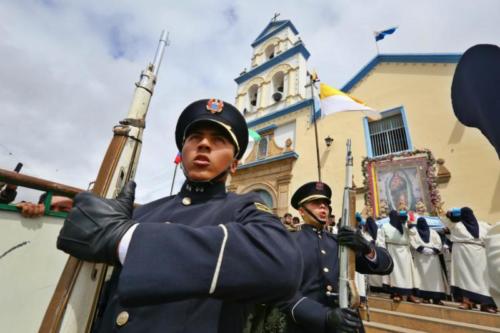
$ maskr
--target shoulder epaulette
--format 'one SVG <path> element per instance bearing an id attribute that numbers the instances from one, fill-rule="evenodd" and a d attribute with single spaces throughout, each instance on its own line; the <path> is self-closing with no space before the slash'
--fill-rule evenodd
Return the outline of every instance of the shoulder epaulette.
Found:
<path id="1" fill-rule="evenodd" d="M 268 213 L 273 214 L 272 210 L 266 205 L 258 202 L 254 202 L 255 206 L 258 210 L 263 211 Z"/>

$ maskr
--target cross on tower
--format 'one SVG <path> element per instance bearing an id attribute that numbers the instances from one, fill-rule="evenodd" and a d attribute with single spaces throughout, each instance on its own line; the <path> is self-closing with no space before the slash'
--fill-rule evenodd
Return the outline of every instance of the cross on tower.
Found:
<path id="1" fill-rule="evenodd" d="M 277 21 L 277 17 L 280 16 L 280 13 L 275 13 L 272 19 L 271 18 L 271 22 L 276 22 Z"/>

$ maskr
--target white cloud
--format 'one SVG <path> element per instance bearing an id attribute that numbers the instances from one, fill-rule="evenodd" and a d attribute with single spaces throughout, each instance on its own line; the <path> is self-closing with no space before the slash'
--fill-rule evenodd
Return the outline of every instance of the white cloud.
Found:
<path id="1" fill-rule="evenodd" d="M 236 89 L 234 78 L 250 63 L 251 43 L 267 24 L 276 11 L 281 13 L 280 19 L 292 19 L 311 55 L 309 67 L 317 70 L 322 81 L 341 87 L 377 54 L 372 32 L 397 25 L 398 31 L 379 43 L 381 53 L 461 53 L 474 44 L 487 42 L 499 44 L 500 27 L 497 23 L 500 4 L 497 0 L 459 1 L 454 0 L 409 2 L 397 1 L 311 1 L 203 1 L 80 1 L 70 2 L 57 0 L 33 1 L 0 2 L 0 142 L 0 168 L 12 169 L 18 160 L 25 163 L 24 173 L 83 188 L 96 176 L 102 158 L 112 135 L 111 128 L 121 119 L 125 117 L 139 73 L 153 57 L 159 35 L 163 27 L 170 31 L 171 46 L 167 48 L 148 116 L 143 149 L 137 177 L 139 202 L 143 202 L 168 194 L 174 169 L 173 160 L 177 151 L 174 139 L 175 121 L 182 108 L 195 99 L 215 96 L 233 102 Z M 179 170 L 177 189 L 183 178 Z"/>

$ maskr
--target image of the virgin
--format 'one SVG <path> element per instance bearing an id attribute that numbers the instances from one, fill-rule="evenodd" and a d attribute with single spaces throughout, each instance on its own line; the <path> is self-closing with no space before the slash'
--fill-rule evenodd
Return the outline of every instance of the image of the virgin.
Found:
<path id="1" fill-rule="evenodd" d="M 408 178 L 402 171 L 396 171 L 392 173 L 392 176 L 388 177 L 386 181 L 386 193 L 388 194 L 388 198 L 389 204 L 391 209 L 398 209 L 401 207 L 406 207 L 406 209 L 412 209 L 413 203 L 411 192 L 411 185 Z"/>

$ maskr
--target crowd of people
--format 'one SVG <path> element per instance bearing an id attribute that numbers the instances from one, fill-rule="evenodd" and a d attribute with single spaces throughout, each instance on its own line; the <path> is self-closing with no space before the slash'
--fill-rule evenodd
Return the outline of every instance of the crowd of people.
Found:
<path id="1" fill-rule="evenodd" d="M 459 209 L 454 209 L 440 217 L 445 227 L 437 230 L 430 228 L 424 216 L 409 216 L 408 212 L 392 210 L 389 214 L 389 222 L 378 226 L 372 217 L 363 218 L 357 213 L 361 235 L 368 241 L 387 250 L 395 266 L 389 275 L 368 275 L 356 274 L 356 283 L 362 296 L 366 296 L 366 290 L 381 293 L 388 293 L 394 302 L 406 301 L 416 303 L 429 303 L 443 305 L 448 301 L 460 302 L 459 309 L 470 310 L 478 305 L 481 311 L 496 313 L 497 307 L 489 292 L 486 265 L 485 237 L 491 226 L 476 219 L 472 209 L 465 207 Z M 329 222 L 325 228 L 333 234 L 337 234 L 337 226 Z"/>
<path id="2" fill-rule="evenodd" d="M 178 194 L 159 199 L 134 209 L 135 183 L 129 182 L 116 199 L 100 198 L 89 192 L 78 194 L 58 236 L 57 248 L 82 260 L 116 266 L 106 284 L 94 322 L 94 332 L 115 332 L 126 325 L 130 332 L 163 332 L 167 326 L 171 332 L 242 332 L 251 308 L 262 303 L 271 305 L 286 317 L 286 332 L 357 332 L 363 329 L 358 310 L 339 307 L 339 246 L 346 246 L 355 252 L 358 288 L 363 291 L 364 279 L 370 287 L 390 293 L 394 301 L 429 302 L 440 304 L 451 295 L 461 302 L 460 308 L 469 309 L 480 303 L 482 311 L 496 312 L 496 306 L 489 293 L 486 278 L 486 256 L 484 246 L 487 225 L 477 221 L 471 209 L 466 207 L 450 211 L 442 218 L 447 228 L 440 234 L 429 228 L 424 216 L 410 222 L 406 211 L 390 211 L 388 223 L 378 226 L 373 218 L 358 216 L 360 228 L 337 228 L 331 206 L 332 189 L 324 182 L 309 182 L 299 187 L 293 195 L 290 203 L 300 216 L 295 218 L 289 213 L 280 220 L 256 193 L 237 194 L 226 192 L 225 181 L 234 172 L 248 145 L 248 128 L 242 114 L 231 104 L 215 99 L 194 101 L 181 114 L 177 122 L 175 136 L 177 147 L 182 153 L 182 164 L 186 180 Z M 440 255 L 451 252 L 451 270 L 447 278 Z"/>

